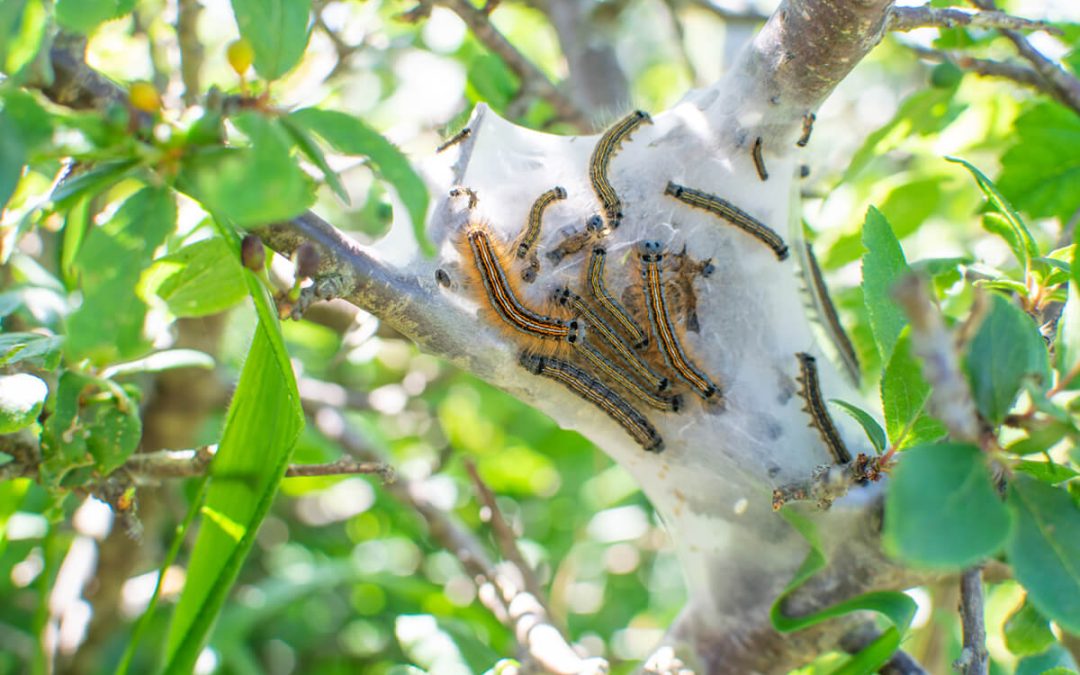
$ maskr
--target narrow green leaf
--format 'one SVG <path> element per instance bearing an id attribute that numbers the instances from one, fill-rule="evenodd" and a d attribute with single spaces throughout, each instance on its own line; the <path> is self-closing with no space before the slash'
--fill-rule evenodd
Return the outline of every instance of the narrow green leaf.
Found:
<path id="1" fill-rule="evenodd" d="M 351 200 L 339 176 L 329 165 L 321 149 L 306 130 L 289 117 L 280 118 L 281 125 L 287 130 L 299 149 L 318 167 L 323 174 L 326 182 L 343 203 L 350 206 Z"/>
<path id="2" fill-rule="evenodd" d="M 256 226 L 289 219 L 303 212 L 314 202 L 313 183 L 290 155 L 291 141 L 281 126 L 254 112 L 247 112 L 232 118 L 234 123 L 249 138 L 250 146 L 235 148 L 205 148 L 192 153 L 185 159 L 179 185 L 202 203 L 210 211 L 218 213 L 243 227 Z"/>
<path id="3" fill-rule="evenodd" d="M 1023 266 L 1028 258 L 1028 253 L 1022 241 L 1008 219 L 1002 214 L 998 212 L 987 212 L 982 215 L 981 222 L 984 229 L 988 232 L 1002 238 L 1012 252 L 1017 261 Z"/>
<path id="4" fill-rule="evenodd" d="M 973 165 L 962 159 L 954 157 L 946 157 L 947 161 L 960 164 L 969 170 L 989 202 L 1003 215 L 1014 232 L 1019 243 L 1022 254 L 1021 263 L 1026 266 L 1029 259 L 1040 256 L 1039 248 L 1026 225 L 1012 206 L 999 191 L 992 181 Z"/>
<path id="5" fill-rule="evenodd" d="M 1004 636 L 1006 645 L 1010 652 L 1018 656 L 1024 656 L 1042 653 L 1054 643 L 1056 639 L 1050 627 L 1048 620 L 1044 617 L 1029 603 L 1025 601 L 1007 619 L 1004 625 Z"/>
<path id="6" fill-rule="evenodd" d="M 59 210 L 70 207 L 80 198 L 95 196 L 133 173 L 137 167 L 137 163 L 133 160 L 118 160 L 109 162 L 101 162 L 88 170 L 59 183 L 51 196 L 54 206 Z"/>
<path id="7" fill-rule="evenodd" d="M 863 227 L 862 240 L 866 251 L 862 259 L 863 295 L 876 345 L 883 362 L 888 362 L 901 331 L 907 322 L 901 310 L 894 302 L 891 295 L 894 284 L 910 270 L 901 247 L 888 222 L 876 208 L 870 206 Z"/>
<path id="8" fill-rule="evenodd" d="M 1075 427 L 1071 423 L 1057 420 L 1040 420 L 1027 429 L 1028 436 L 1013 442 L 1006 447 L 1007 451 L 1022 456 L 1039 453 L 1045 453 L 1062 440 L 1066 434 L 1075 431 Z"/>
<path id="9" fill-rule="evenodd" d="M 45 382 L 36 376 L 24 372 L 10 375 L 0 375 L 0 434 L 12 433 L 33 424 L 41 412 L 48 393 L 48 388 Z"/>
<path id="10" fill-rule="evenodd" d="M 232 5 L 241 36 L 250 41 L 255 53 L 254 66 L 258 74 L 266 80 L 278 79 L 296 65 L 305 51 L 309 37 L 309 18 L 311 7 L 311 0 L 232 0 Z"/>
<path id="11" fill-rule="evenodd" d="M 435 251 L 425 232 L 425 221 L 429 197 L 425 183 L 413 169 L 405 155 L 395 146 L 361 120 L 341 112 L 308 108 L 291 113 L 290 117 L 293 122 L 311 131 L 328 143 L 334 150 L 343 154 L 365 156 L 369 158 L 376 171 L 391 184 L 408 212 L 416 238 L 422 250 L 431 255 Z"/>
<path id="12" fill-rule="evenodd" d="M 979 326 L 975 335 L 969 344 L 965 358 L 965 365 L 975 402 L 980 412 L 987 420 L 996 425 L 1002 422 L 1014 403 L 1026 378 L 1045 386 L 1049 384 L 1049 359 L 1046 345 L 1032 319 L 1005 297 L 992 293 L 990 310 Z"/>
<path id="13" fill-rule="evenodd" d="M 215 314 L 235 306 L 247 296 L 242 267 L 233 251 L 222 237 L 212 237 L 197 242 L 155 261 L 144 275 L 140 283 L 140 294 L 144 297 L 156 295 L 166 302 L 171 313 L 178 317 L 196 317 Z"/>
<path id="14" fill-rule="evenodd" d="M 893 474 L 887 497 L 883 535 L 884 550 L 890 555 L 914 566 L 939 569 L 958 570 L 995 554 L 1005 543 L 1011 527 L 1010 513 L 996 493 L 983 454 L 974 445 L 942 443 L 922 445 L 905 450 Z"/>
<path id="15" fill-rule="evenodd" d="M 1066 223 L 1080 207 L 1080 119 L 1075 112 L 1055 102 L 1045 101 L 1030 106 L 1015 121 L 1014 145 L 1005 152 L 1001 159 L 1002 170 L 998 182 L 999 189 L 1016 206 L 1034 218 L 1055 217 L 1062 223 Z"/>
<path id="16" fill-rule="evenodd" d="M 76 258 L 76 267 L 81 275 L 82 305 L 69 316 L 65 350 L 72 359 L 90 358 L 98 362 L 106 362 L 134 355 L 144 349 L 143 326 L 147 307 L 136 295 L 135 288 L 142 270 L 149 262 L 154 251 L 176 227 L 176 207 L 174 197 L 167 188 L 144 188 L 126 200 L 107 223 L 90 231 Z"/>
<path id="17" fill-rule="evenodd" d="M 1043 614 L 1071 632 L 1080 633 L 1080 509 L 1067 492 L 1023 475 L 1017 475 L 1009 485 L 1008 501 L 1016 522 L 1006 548 L 1008 559 L 1013 568 L 1016 579 L 1027 589 L 1029 601 Z"/>
<path id="18" fill-rule="evenodd" d="M 911 354 L 909 333 L 905 330 L 898 341 L 891 358 L 884 368 L 880 388 L 882 405 L 885 418 L 887 435 L 891 444 L 898 448 L 902 448 L 939 439 L 947 433 L 944 426 L 926 412 L 930 394 L 930 386 L 921 373 L 921 365 Z"/>
<path id="19" fill-rule="evenodd" d="M 80 33 L 89 33 L 101 23 L 121 16 L 131 11 L 136 0 L 56 0 L 55 10 L 57 21 L 63 28 Z"/>
<path id="20" fill-rule="evenodd" d="M 861 425 L 878 454 L 884 452 L 887 442 L 886 436 L 884 431 L 875 419 L 868 413 L 855 405 L 839 399 L 830 399 L 830 402 L 838 406 L 846 412 Z"/>
<path id="21" fill-rule="evenodd" d="M 244 276 L 260 319 L 229 410 L 223 436 L 211 470 L 211 482 L 202 512 L 204 516 L 189 564 L 187 582 L 172 620 L 167 641 L 165 673 L 190 673 L 245 558 L 253 544 L 257 529 L 270 507 L 304 422 L 295 380 L 273 305 L 261 283 L 252 273 L 245 271 Z M 232 228 L 219 224 L 219 231 L 238 249 L 238 237 Z"/>
<path id="22" fill-rule="evenodd" d="M 777 631 L 786 633 L 810 627 L 830 619 L 855 612 L 872 611 L 883 615 L 892 625 L 887 629 L 872 643 L 833 673 L 833 675 L 864 675 L 874 672 L 892 656 L 909 628 L 917 607 L 916 603 L 903 592 L 874 592 L 861 595 L 807 616 L 793 617 L 786 616 L 783 611 L 783 602 L 809 579 L 828 565 L 828 559 L 815 525 L 808 519 L 790 507 L 785 507 L 779 514 L 806 539 L 810 546 L 810 550 L 794 577 L 780 594 L 770 609 L 770 620 Z"/>
<path id="23" fill-rule="evenodd" d="M 203 352 L 190 349 L 172 349 L 158 352 L 137 360 L 113 365 L 101 371 L 101 377 L 110 379 L 140 373 L 160 372 L 180 368 L 191 368 L 212 369 L 215 364 L 213 357 Z"/>

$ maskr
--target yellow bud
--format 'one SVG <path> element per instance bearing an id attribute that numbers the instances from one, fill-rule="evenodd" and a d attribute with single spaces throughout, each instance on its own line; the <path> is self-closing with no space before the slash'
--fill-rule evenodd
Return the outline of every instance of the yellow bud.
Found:
<path id="1" fill-rule="evenodd" d="M 254 50 L 250 42 L 244 38 L 240 38 L 229 45 L 227 49 L 227 60 L 231 66 L 238 75 L 243 76 L 252 65 L 254 58 Z"/>
<path id="2" fill-rule="evenodd" d="M 129 91 L 129 98 L 132 106 L 138 110 L 149 113 L 157 112 L 161 107 L 161 99 L 156 89 L 152 84 L 145 82 L 136 82 L 131 85 Z"/>

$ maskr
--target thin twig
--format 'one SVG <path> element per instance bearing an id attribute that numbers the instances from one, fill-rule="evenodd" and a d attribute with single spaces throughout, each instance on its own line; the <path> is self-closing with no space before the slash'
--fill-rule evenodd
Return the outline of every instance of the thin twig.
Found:
<path id="1" fill-rule="evenodd" d="M 185 105 L 191 106 L 196 104 L 202 92 L 201 83 L 201 70 L 204 57 L 204 48 L 196 30 L 202 6 L 199 0 L 179 0 L 176 23 L 176 30 L 180 56 L 180 73 L 184 88 L 182 99 Z"/>
<path id="2" fill-rule="evenodd" d="M 539 68 L 515 47 L 494 27 L 488 14 L 472 5 L 468 0 L 439 0 L 439 3 L 447 7 L 461 18 L 480 42 L 502 59 L 510 70 L 519 78 L 523 90 L 534 93 L 551 104 L 559 117 L 581 129 L 588 129 L 590 125 L 588 118 L 576 105 L 555 86 Z"/>
<path id="3" fill-rule="evenodd" d="M 960 52 L 939 50 L 915 45 L 907 45 L 910 49 L 922 58 L 938 63 L 951 63 L 961 69 L 983 77 L 993 77 L 1007 79 L 1024 86 L 1048 93 L 1046 83 L 1040 75 L 1032 68 L 1019 64 L 972 57 Z"/>
<path id="4" fill-rule="evenodd" d="M 937 418 L 943 422 L 953 439 L 980 444 L 983 436 L 968 382 L 961 369 L 953 335 L 946 326 L 939 309 L 932 300 L 925 282 L 919 275 L 911 274 L 897 283 L 893 296 L 911 320 L 912 352 L 921 359 L 923 375 L 931 386 L 930 405 Z"/>
<path id="5" fill-rule="evenodd" d="M 1047 22 L 1022 18 L 998 11 L 970 12 L 955 8 L 940 8 L 927 6 L 915 7 L 892 7 L 887 24 L 888 31 L 904 32 L 926 27 L 937 27 L 952 28 L 960 26 L 969 26 L 983 28 L 1042 31 L 1050 34 L 1061 35 L 1063 31 Z"/>
<path id="6" fill-rule="evenodd" d="M 960 581 L 960 609 L 963 637 L 963 648 L 960 658 L 953 663 L 953 668 L 964 675 L 988 675 L 988 653 L 986 647 L 986 635 L 981 567 L 972 567 L 962 573 Z"/>
<path id="7" fill-rule="evenodd" d="M 475 463 L 470 460 L 465 460 L 465 467 L 472 481 L 478 496 L 490 514 L 490 522 L 495 539 L 503 558 L 514 564 L 520 571 L 526 590 L 543 603 L 543 592 L 534 570 L 527 562 L 517 544 L 517 536 L 499 509 L 493 492 L 480 476 Z"/>
<path id="8" fill-rule="evenodd" d="M 475 578 L 479 587 L 478 598 L 499 621 L 512 628 L 519 643 L 546 672 L 563 674 L 580 673 L 606 673 L 609 665 L 603 658 L 581 658 L 570 645 L 569 641 L 551 622 L 538 596 L 518 587 L 506 574 L 500 573 L 478 538 L 450 514 L 436 507 L 426 499 L 424 485 L 418 481 L 403 479 L 385 486 L 386 490 L 403 503 L 411 507 L 427 524 L 430 534 L 441 546 L 455 555 L 468 573 Z M 378 456 L 340 411 L 328 406 L 314 411 L 313 420 L 315 427 L 330 440 L 336 442 L 350 455 L 365 462 L 380 461 Z"/>
<path id="9" fill-rule="evenodd" d="M 769 17 L 751 9 L 737 11 L 725 8 L 714 4 L 708 0 L 693 0 L 692 5 L 709 12 L 722 20 L 726 23 L 735 24 L 760 24 L 765 22 Z"/>
<path id="10" fill-rule="evenodd" d="M 881 459 L 861 453 L 853 461 L 840 464 L 822 465 L 807 479 L 787 484 L 773 490 L 772 499 L 773 510 L 778 510 L 788 503 L 808 501 L 813 502 L 822 510 L 828 509 L 835 500 L 847 494 L 853 486 L 870 482 L 877 482 L 881 477 Z"/>
<path id="11" fill-rule="evenodd" d="M 1025 59 L 1030 62 L 1032 66 L 1046 81 L 1052 94 L 1057 100 L 1080 114 L 1080 80 L 1067 72 L 1058 64 L 1044 55 L 1032 46 L 1024 36 L 1015 30 L 1007 29 L 1002 29 L 1001 33 L 1014 44 L 1019 54 Z M 983 10 L 996 10 L 995 0 L 971 0 L 972 4 Z"/>

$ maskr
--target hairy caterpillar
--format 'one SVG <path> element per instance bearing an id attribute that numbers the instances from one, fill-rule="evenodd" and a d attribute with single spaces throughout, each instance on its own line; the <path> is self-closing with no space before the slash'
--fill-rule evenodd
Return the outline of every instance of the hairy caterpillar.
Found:
<path id="1" fill-rule="evenodd" d="M 648 452 L 661 452 L 664 448 L 663 439 L 647 419 L 614 391 L 579 368 L 560 359 L 521 352 L 518 362 L 531 373 L 549 378 L 562 384 L 579 396 L 602 410 Z"/>
<path id="2" fill-rule="evenodd" d="M 536 242 L 541 231 L 542 217 L 544 210 L 554 201 L 566 199 L 567 193 L 564 188 L 557 186 L 539 195 L 531 207 L 527 224 L 520 243 L 517 249 L 517 259 L 524 259 Z"/>
<path id="3" fill-rule="evenodd" d="M 805 247 L 808 277 L 811 284 L 814 297 L 817 301 L 816 305 L 825 322 L 825 326 L 836 347 L 846 371 L 853 383 L 858 384 L 861 377 L 861 369 L 856 351 L 841 323 L 825 282 L 824 277 L 813 252 L 812 246 L 807 243 Z"/>
<path id="4" fill-rule="evenodd" d="M 661 266 L 664 246 L 661 242 L 648 240 L 640 243 L 638 249 L 641 262 L 648 317 L 658 341 L 661 351 L 669 367 L 697 393 L 703 400 L 724 406 L 724 398 L 720 388 L 716 385 L 689 360 L 674 330 L 669 317 L 665 297 Z"/>
<path id="5" fill-rule="evenodd" d="M 832 455 L 836 463 L 843 464 L 850 462 L 852 458 L 830 416 L 820 390 L 820 386 L 816 369 L 816 361 L 814 357 L 804 352 L 796 353 L 800 366 L 801 373 L 797 379 L 802 385 L 800 393 L 806 404 L 803 410 L 807 412 L 811 418 L 810 426 L 818 430 L 823 442 Z"/>
<path id="6" fill-rule="evenodd" d="M 641 350 L 648 346 L 648 337 L 634 320 L 606 289 L 604 282 L 604 269 L 606 258 L 606 249 L 594 246 L 587 271 L 588 288 L 591 296 L 616 324 L 627 334 L 634 349 Z"/>
<path id="7" fill-rule="evenodd" d="M 779 260 L 785 260 L 788 255 L 788 247 L 780 236 L 770 228 L 726 200 L 704 192 L 669 182 L 665 190 L 665 194 L 693 207 L 707 211 L 725 220 L 753 236 L 771 248 Z"/>
<path id="8" fill-rule="evenodd" d="M 589 175 L 594 191 L 601 202 L 608 225 L 613 229 L 618 227 L 623 216 L 621 209 L 622 204 L 608 178 L 608 169 L 611 160 L 621 144 L 639 125 L 652 122 L 648 113 L 639 110 L 627 115 L 605 131 L 597 143 L 590 160 Z"/>
<path id="9" fill-rule="evenodd" d="M 796 145 L 800 147 L 805 147 L 809 142 L 816 116 L 814 113 L 808 113 L 803 117 L 802 126 L 801 137 L 796 141 Z"/>

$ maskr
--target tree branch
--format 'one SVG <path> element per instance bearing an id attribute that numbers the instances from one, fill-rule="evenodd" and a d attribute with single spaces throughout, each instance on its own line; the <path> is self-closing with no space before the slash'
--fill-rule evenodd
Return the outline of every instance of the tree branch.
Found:
<path id="1" fill-rule="evenodd" d="M 954 8 L 942 8 L 926 6 L 916 7 L 893 7 L 889 14 L 889 19 L 886 26 L 888 31 L 905 32 L 925 27 L 936 27 L 951 28 L 963 26 L 1004 29 L 1042 31 L 1050 34 L 1061 35 L 1063 31 L 1047 22 L 1028 19 L 993 10 L 976 12 L 969 12 Z"/>
<path id="2" fill-rule="evenodd" d="M 972 57 L 961 52 L 937 50 L 916 45 L 906 45 L 913 51 L 921 57 L 933 62 L 944 63 L 951 63 L 961 69 L 983 77 L 996 77 L 1010 80 L 1016 83 L 1054 96 L 1054 92 L 1048 87 L 1046 82 L 1034 69 L 1020 64 L 997 61 Z"/>
<path id="3" fill-rule="evenodd" d="M 489 514 L 488 518 L 497 544 L 504 559 L 515 565 L 519 570 L 524 582 L 525 590 L 530 593 L 543 604 L 543 591 L 533 569 L 525 559 L 517 543 L 517 535 L 506 521 L 497 504 L 495 496 L 491 489 L 482 479 L 474 462 L 466 458 L 465 466 L 478 496 Z"/>
<path id="4" fill-rule="evenodd" d="M 932 300 L 925 282 L 921 277 L 912 274 L 899 281 L 893 295 L 911 321 L 912 351 L 922 362 L 922 372 L 931 386 L 930 403 L 936 417 L 944 423 L 953 439 L 982 445 L 984 438 L 968 383 L 961 369 L 953 335 L 946 326 L 939 310 Z"/>
<path id="5" fill-rule="evenodd" d="M 986 635 L 982 578 L 982 571 L 980 567 L 972 567 L 962 573 L 960 581 L 960 609 L 963 637 L 963 649 L 960 657 L 952 666 L 964 675 L 988 675 L 989 671 L 986 644 Z"/>
<path id="6" fill-rule="evenodd" d="M 434 0 L 458 15 L 478 40 L 499 57 L 519 79 L 524 93 L 534 93 L 551 104 L 559 118 L 584 131 L 590 127 L 588 118 L 578 106 L 561 92 L 538 67 L 513 46 L 492 24 L 489 13 L 472 5 L 468 0 Z M 429 13 L 431 0 L 425 0 L 412 12 L 403 15 L 406 20 L 414 21 L 426 17 L 425 7 Z"/>

